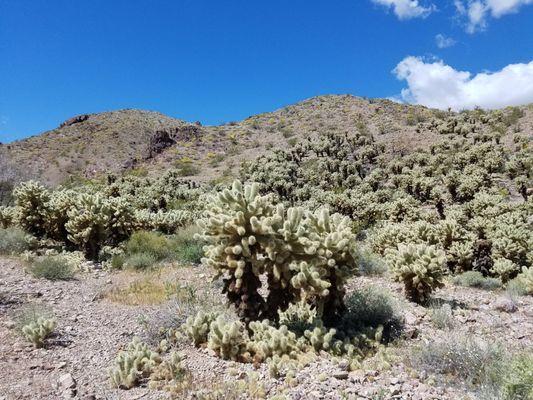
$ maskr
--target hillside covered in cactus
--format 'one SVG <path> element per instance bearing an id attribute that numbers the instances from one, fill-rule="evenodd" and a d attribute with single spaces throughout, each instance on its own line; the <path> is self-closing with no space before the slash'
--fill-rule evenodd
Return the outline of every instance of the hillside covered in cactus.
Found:
<path id="1" fill-rule="evenodd" d="M 275 111 L 219 126 L 189 123 L 150 112 L 129 110 L 78 116 L 39 136 L 0 146 L 2 181 L 0 224 L 1 316 L 0 349 L 18 367 L 0 373 L 0 391 L 14 398 L 28 397 L 34 384 L 42 387 L 43 397 L 234 399 L 533 399 L 533 106 L 456 113 L 352 96 L 321 96 Z M 31 369 L 30 387 L 12 384 L 24 378 Z"/>
<path id="2" fill-rule="evenodd" d="M 326 133 L 355 133 L 361 130 L 371 133 L 378 142 L 383 142 L 391 152 L 409 152 L 416 148 L 425 148 L 443 139 L 432 130 L 420 129 L 420 124 L 434 123 L 441 124 L 447 113 L 418 106 L 394 103 L 388 100 L 365 99 L 348 95 L 315 97 L 274 111 L 252 116 L 242 121 L 236 121 L 217 126 L 202 126 L 200 122 L 187 122 L 155 112 L 136 110 L 126 110 L 80 115 L 59 123 L 57 128 L 29 138 L 0 145 L 0 185 L 4 186 L 30 179 L 36 179 L 47 185 L 56 185 L 95 177 L 108 173 L 122 173 L 138 169 L 155 174 L 173 167 L 184 168 L 184 175 L 191 174 L 198 180 L 206 181 L 235 171 L 243 160 L 249 160 L 278 148 L 284 148 L 308 137 L 316 137 Z M 533 121 L 533 111 L 527 106 L 523 106 L 505 123 L 530 134 Z"/>

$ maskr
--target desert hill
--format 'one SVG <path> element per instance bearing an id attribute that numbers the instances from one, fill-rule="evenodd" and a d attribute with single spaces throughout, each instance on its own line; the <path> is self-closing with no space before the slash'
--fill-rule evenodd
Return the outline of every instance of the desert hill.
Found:
<path id="1" fill-rule="evenodd" d="M 328 95 L 315 97 L 271 112 L 255 115 L 238 122 L 231 122 L 217 126 L 203 126 L 170 117 L 157 112 L 130 109 L 76 116 L 60 124 L 57 128 L 29 138 L 0 146 L 0 185 L 7 187 L 22 180 L 36 179 L 48 185 L 54 186 L 73 179 L 92 178 L 102 173 L 131 171 L 155 175 L 171 167 L 181 168 L 184 176 L 194 176 L 196 180 L 203 181 L 233 175 L 242 161 L 254 159 L 277 148 L 286 148 L 302 138 L 319 135 L 326 132 L 368 132 L 378 141 L 383 141 L 391 152 L 408 152 L 417 147 L 425 147 L 445 139 L 435 132 L 424 128 L 424 124 L 436 117 L 444 118 L 448 113 L 419 106 L 400 104 L 385 99 L 366 99 L 349 95 Z M 520 130 L 529 136 L 533 130 L 533 109 L 523 105 L 517 118 L 507 125 L 509 130 Z"/>

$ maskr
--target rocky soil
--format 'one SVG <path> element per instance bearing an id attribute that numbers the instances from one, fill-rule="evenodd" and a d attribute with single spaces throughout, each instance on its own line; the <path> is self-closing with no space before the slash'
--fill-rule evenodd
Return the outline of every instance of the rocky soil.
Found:
<path id="1" fill-rule="evenodd" d="M 94 270 L 77 274 L 76 280 L 56 282 L 35 279 L 25 273 L 23 264 L 19 260 L 3 258 L 0 262 L 0 291 L 4 293 L 0 305 L 0 399 L 59 399 L 63 398 L 90 399 L 163 399 L 169 397 L 165 392 L 139 388 L 126 391 L 112 388 L 108 378 L 108 370 L 117 354 L 133 337 L 145 335 L 140 318 L 151 318 L 169 307 L 169 303 L 149 306 L 126 305 L 110 301 L 105 294 L 115 287 L 120 287 L 132 279 L 131 273 Z M 435 328 L 429 310 L 403 300 L 400 286 L 380 277 L 357 277 L 349 283 L 350 290 L 372 285 L 388 287 L 397 299 L 405 322 L 404 338 L 364 362 L 364 370 L 348 372 L 345 365 L 336 364 L 322 356 L 298 373 L 295 386 L 287 387 L 283 381 L 269 378 L 265 365 L 256 370 L 259 382 L 264 385 L 268 397 L 284 391 L 290 399 L 473 399 L 476 395 L 466 386 L 434 376 L 409 364 L 409 354 L 420 344 L 458 333 L 478 337 L 490 342 L 498 342 L 515 350 L 533 346 L 533 299 L 524 297 L 515 300 L 516 310 L 503 293 L 491 292 L 449 285 L 436 293 L 435 297 L 453 304 L 454 328 L 450 330 Z M 186 345 L 180 349 L 186 355 L 185 364 L 191 369 L 195 388 L 212 388 L 246 375 L 246 371 L 254 371 L 254 366 L 220 360 L 206 350 Z M 31 304 L 44 307 L 54 313 L 58 322 L 57 332 L 45 349 L 35 349 L 18 334 L 16 328 L 16 316 L 19 311 Z M 194 287 L 203 294 L 215 292 L 209 290 L 209 272 L 202 267 L 175 267 L 167 268 L 178 282 Z"/>

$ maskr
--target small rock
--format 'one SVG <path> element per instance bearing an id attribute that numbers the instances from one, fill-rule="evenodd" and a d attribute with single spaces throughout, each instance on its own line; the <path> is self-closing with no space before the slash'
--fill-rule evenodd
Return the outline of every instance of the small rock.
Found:
<path id="1" fill-rule="evenodd" d="M 337 371 L 332 374 L 333 378 L 341 380 L 343 380 L 347 379 L 349 375 L 348 371 Z"/>
<path id="2" fill-rule="evenodd" d="M 414 314 L 410 312 L 406 312 L 404 315 L 406 325 L 415 325 L 417 322 L 417 318 Z"/>
<path id="3" fill-rule="evenodd" d="M 341 360 L 338 365 L 339 369 L 343 370 L 344 371 L 348 370 L 350 364 L 348 360 Z"/>
<path id="4" fill-rule="evenodd" d="M 509 313 L 513 313 L 517 311 L 518 309 L 517 305 L 516 304 L 512 299 L 503 297 L 496 300 L 494 304 L 494 309 L 500 311 Z"/>
<path id="5" fill-rule="evenodd" d="M 399 395 L 401 392 L 400 388 L 396 386 L 391 389 L 391 395 L 394 396 Z"/>
<path id="6" fill-rule="evenodd" d="M 59 388 L 65 391 L 69 389 L 72 389 L 76 387 L 76 383 L 71 374 L 69 373 L 65 373 L 67 374 L 64 374 L 59 377 L 58 384 Z"/>

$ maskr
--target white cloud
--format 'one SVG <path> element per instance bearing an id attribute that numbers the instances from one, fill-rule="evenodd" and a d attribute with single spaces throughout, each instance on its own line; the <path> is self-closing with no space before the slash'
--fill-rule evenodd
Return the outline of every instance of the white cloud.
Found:
<path id="1" fill-rule="evenodd" d="M 421 4 L 418 0 L 371 0 L 377 4 L 382 5 L 388 8 L 392 8 L 396 16 L 401 20 L 420 17 L 421 18 L 425 18 L 436 9 L 435 5 L 431 4 L 425 6 Z"/>
<path id="2" fill-rule="evenodd" d="M 446 35 L 441 34 L 437 34 L 435 37 L 436 43 L 438 48 L 442 49 L 454 46 L 456 42 L 453 38 L 449 37 L 444 36 Z"/>
<path id="3" fill-rule="evenodd" d="M 521 6 L 531 4 L 533 4 L 533 0 L 455 0 L 454 3 L 457 11 L 459 15 L 465 17 L 467 20 L 466 28 L 467 32 L 472 33 L 485 29 L 487 25 L 487 20 L 490 16 L 494 18 L 499 18 L 504 15 L 517 12 Z"/>
<path id="4" fill-rule="evenodd" d="M 519 105 L 533 102 L 533 61 L 527 64 L 511 64 L 496 72 L 490 73 L 478 73 L 474 75 L 466 71 L 459 71 L 441 61 L 426 62 L 418 57 L 407 57 L 396 66 L 393 72 L 399 80 L 405 80 L 408 87 L 401 92 L 401 99 L 406 102 L 424 105 L 429 107 L 443 109 L 451 108 L 455 110 L 468 109 L 479 107 L 491 109 L 514 105 Z"/>

